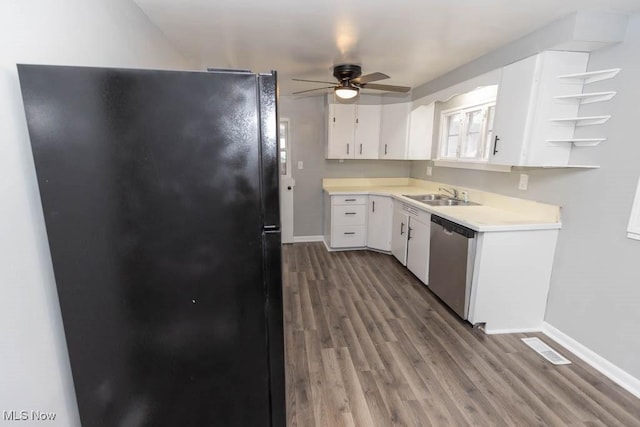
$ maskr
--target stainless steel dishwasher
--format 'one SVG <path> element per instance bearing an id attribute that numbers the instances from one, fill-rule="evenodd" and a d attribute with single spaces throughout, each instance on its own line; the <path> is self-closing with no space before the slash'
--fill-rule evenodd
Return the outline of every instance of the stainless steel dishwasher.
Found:
<path id="1" fill-rule="evenodd" d="M 468 313 L 471 282 L 472 278 L 476 244 L 475 231 L 435 215 L 431 215 L 430 253 L 429 262 L 429 287 L 437 296 L 463 319 L 467 319 Z"/>

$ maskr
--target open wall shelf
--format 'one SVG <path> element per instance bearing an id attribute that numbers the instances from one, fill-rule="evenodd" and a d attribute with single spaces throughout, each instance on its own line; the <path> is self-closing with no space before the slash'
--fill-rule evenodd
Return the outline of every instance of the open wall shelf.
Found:
<path id="1" fill-rule="evenodd" d="M 602 70 L 582 73 L 570 74 L 558 76 L 558 78 L 579 84 L 584 84 L 584 85 L 592 83 L 599 81 L 610 79 L 614 77 L 620 72 L 620 68 L 616 68 L 614 69 Z"/>
<path id="2" fill-rule="evenodd" d="M 616 91 L 609 91 L 605 92 L 598 92 L 586 93 L 571 95 L 555 96 L 554 99 L 561 101 L 572 102 L 576 102 L 580 104 L 587 104 L 591 103 L 607 101 L 611 99 L 616 95 Z"/>
<path id="3" fill-rule="evenodd" d="M 592 116 L 565 118 L 561 118 L 551 119 L 551 121 L 562 125 L 563 124 L 575 126 L 577 127 L 582 126 L 587 126 L 603 124 L 607 122 L 611 117 L 610 115 L 605 115 L 601 116 Z"/>
<path id="4" fill-rule="evenodd" d="M 602 137 L 603 138 L 572 138 L 552 139 L 548 139 L 547 142 L 552 143 L 572 143 L 576 146 L 596 146 L 602 142 L 606 141 L 606 138 Z"/>

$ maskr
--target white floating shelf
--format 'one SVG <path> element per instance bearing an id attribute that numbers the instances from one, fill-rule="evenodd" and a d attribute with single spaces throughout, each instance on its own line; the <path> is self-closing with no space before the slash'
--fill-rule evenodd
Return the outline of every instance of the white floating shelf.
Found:
<path id="1" fill-rule="evenodd" d="M 607 101 L 611 99 L 616 95 L 616 91 L 609 91 L 607 92 L 597 92 L 577 94 L 573 95 L 555 96 L 554 99 L 564 101 L 568 101 L 572 102 L 575 101 L 581 104 L 587 104 L 591 103 Z"/>
<path id="2" fill-rule="evenodd" d="M 591 169 L 597 169 L 601 167 L 598 165 L 576 165 L 570 164 L 568 165 L 543 165 L 542 168 L 545 169 L 566 168 Z"/>
<path id="3" fill-rule="evenodd" d="M 576 146 L 596 146 L 602 142 L 606 141 L 606 138 L 566 138 L 562 139 L 550 139 L 546 142 L 553 143 L 572 143 Z"/>
<path id="4" fill-rule="evenodd" d="M 551 119 L 551 121 L 556 122 L 560 124 L 565 124 L 579 126 L 586 126 L 603 124 L 607 122 L 611 117 L 609 114 L 604 116 L 597 116 L 581 117 L 565 118 L 561 118 Z"/>
<path id="5" fill-rule="evenodd" d="M 593 83 L 599 81 L 610 79 L 616 76 L 620 72 L 621 68 L 614 68 L 616 69 L 611 69 L 596 71 L 582 73 L 563 75 L 558 76 L 558 78 L 568 80 L 572 80 L 580 83 L 587 84 Z"/>

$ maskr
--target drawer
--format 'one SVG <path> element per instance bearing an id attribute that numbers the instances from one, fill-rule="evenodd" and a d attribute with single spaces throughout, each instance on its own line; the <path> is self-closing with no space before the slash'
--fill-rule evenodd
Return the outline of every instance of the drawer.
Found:
<path id="1" fill-rule="evenodd" d="M 366 226 L 362 225 L 363 226 L 340 226 L 332 227 L 331 246 L 336 248 L 347 247 L 362 247 L 366 246 Z"/>
<path id="2" fill-rule="evenodd" d="M 343 205 L 366 205 L 368 196 L 364 195 L 343 195 L 339 196 L 332 196 L 331 199 L 332 206 Z"/>
<path id="3" fill-rule="evenodd" d="M 347 205 L 340 205 L 332 207 L 332 227 L 336 226 L 359 225 L 366 225 L 366 205 L 355 205 L 351 206 Z"/>

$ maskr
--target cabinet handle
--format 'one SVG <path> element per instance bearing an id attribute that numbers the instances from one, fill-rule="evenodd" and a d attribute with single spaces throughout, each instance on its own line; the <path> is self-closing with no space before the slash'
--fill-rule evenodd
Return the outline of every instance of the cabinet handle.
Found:
<path id="1" fill-rule="evenodd" d="M 345 235 L 355 235 L 355 232 L 344 232 Z"/>
<path id="2" fill-rule="evenodd" d="M 356 212 L 345 212 L 345 215 L 356 215 Z"/>
<path id="3" fill-rule="evenodd" d="M 375 212 L 375 201 L 372 201 L 372 212 Z"/>
<path id="4" fill-rule="evenodd" d="M 360 147 L 359 154 L 362 155 L 362 144 L 360 144 Z"/>
<path id="5" fill-rule="evenodd" d="M 410 227 L 408 227 L 408 235 L 407 240 L 411 240 L 411 234 L 412 228 Z"/>
<path id="6" fill-rule="evenodd" d="M 345 199 L 345 202 L 353 202 L 357 200 L 353 198 L 352 198 L 350 199 Z"/>
<path id="7" fill-rule="evenodd" d="M 404 224 L 405 226 L 404 222 L 401 222 L 400 235 L 403 235 L 404 233 Z"/>
<path id="8" fill-rule="evenodd" d="M 494 144 L 493 155 L 495 155 L 498 151 L 497 149 L 498 141 L 501 139 L 496 135 L 494 139 Z"/>
<path id="9" fill-rule="evenodd" d="M 349 154 L 350 150 L 350 144 L 347 144 L 347 154 Z"/>
<path id="10" fill-rule="evenodd" d="M 384 154 L 387 155 L 387 144 L 385 144 L 385 149 Z"/>

